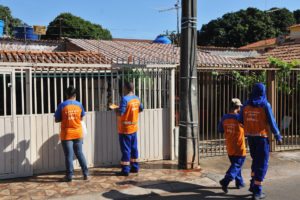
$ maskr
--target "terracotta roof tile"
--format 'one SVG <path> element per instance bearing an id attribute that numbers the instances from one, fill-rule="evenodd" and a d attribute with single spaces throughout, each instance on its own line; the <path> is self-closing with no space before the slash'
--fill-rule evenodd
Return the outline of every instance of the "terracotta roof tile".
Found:
<path id="1" fill-rule="evenodd" d="M 294 25 L 286 28 L 289 29 L 299 27 L 300 27 L 300 24 L 298 24 Z"/>
<path id="2" fill-rule="evenodd" d="M 243 50 L 248 49 L 259 49 L 263 47 L 273 46 L 277 44 L 276 43 L 277 38 L 271 38 L 269 39 L 263 40 L 256 42 L 240 47 L 239 49 Z M 287 41 L 290 37 L 289 35 L 284 37 Z"/>
<path id="3" fill-rule="evenodd" d="M 135 62 L 148 63 L 163 63 L 167 61 L 171 61 L 177 64 L 181 63 L 180 62 L 180 48 L 175 46 L 171 44 L 152 44 L 144 42 L 113 41 L 99 40 L 72 39 L 71 39 L 69 37 L 68 41 L 87 51 L 98 52 L 102 53 L 106 57 L 114 62 L 118 61 L 122 61 L 127 62 L 128 58 L 131 57 L 135 58 Z M 228 58 L 222 57 L 199 51 L 197 51 L 197 61 L 199 67 L 204 66 L 222 66 L 235 67 L 248 66 L 248 64 L 246 63 Z"/>
<path id="4" fill-rule="evenodd" d="M 6 51 L 0 50 L 0 62 L 20 62 L 41 63 L 68 63 L 89 64 L 93 64 L 97 63 L 97 64 L 101 63 L 102 64 L 109 63 L 109 61 L 106 61 L 104 56 L 100 53 L 82 52 L 48 52 L 42 51 L 44 52 L 22 51 Z"/>
<path id="5" fill-rule="evenodd" d="M 290 62 L 294 60 L 299 60 L 300 58 L 300 43 L 296 44 L 288 44 L 280 46 L 260 56 L 250 59 L 246 60 L 250 63 L 256 65 L 269 65 L 270 63 L 267 59 L 271 56 L 278 59 L 288 62 Z"/>

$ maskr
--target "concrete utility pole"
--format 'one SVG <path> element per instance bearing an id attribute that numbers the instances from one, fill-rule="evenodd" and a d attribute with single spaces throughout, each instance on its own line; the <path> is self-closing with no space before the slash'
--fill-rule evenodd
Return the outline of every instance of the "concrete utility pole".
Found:
<path id="1" fill-rule="evenodd" d="M 182 0 L 182 12 L 181 35 L 181 51 L 180 74 L 180 122 L 179 145 L 179 168 L 184 169 L 194 169 L 198 167 L 198 116 L 197 93 L 197 65 L 196 61 L 197 23 L 197 6 L 196 4 L 197 0 Z"/>

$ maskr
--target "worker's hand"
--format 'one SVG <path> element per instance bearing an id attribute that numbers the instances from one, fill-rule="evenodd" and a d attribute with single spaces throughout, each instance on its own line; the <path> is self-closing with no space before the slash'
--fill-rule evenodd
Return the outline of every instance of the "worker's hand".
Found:
<path id="1" fill-rule="evenodd" d="M 280 145 L 282 145 L 282 140 L 277 140 L 277 144 Z"/>

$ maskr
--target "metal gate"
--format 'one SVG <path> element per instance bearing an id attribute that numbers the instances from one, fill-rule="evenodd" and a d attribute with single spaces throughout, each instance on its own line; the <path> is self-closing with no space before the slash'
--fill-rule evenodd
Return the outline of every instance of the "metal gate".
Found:
<path id="1" fill-rule="evenodd" d="M 216 69 L 214 70 L 206 69 L 198 71 L 198 98 L 199 120 L 199 153 L 201 157 L 222 155 L 227 153 L 224 135 L 217 131 L 217 126 L 223 115 L 229 112 L 229 103 L 232 98 L 239 98 L 243 103 L 247 99 L 254 83 L 261 82 L 265 84 L 267 88 L 268 99 L 271 104 L 281 134 L 283 139 L 283 145 L 276 145 L 274 139 L 270 132 L 270 141 L 271 151 L 295 149 L 300 149 L 300 141 L 299 137 L 300 133 L 300 108 L 298 104 L 300 97 L 300 69 L 294 69 L 288 74 L 276 73 L 276 69 L 257 69 Z"/>
<path id="2" fill-rule="evenodd" d="M 16 95 L 17 94 L 16 72 L 14 68 L 0 68 L 0 106 L 1 104 L 0 113 L 0 146 L 1 150 L 0 159 L 0 178 L 24 176 L 28 176 L 32 175 L 33 170 L 31 164 L 31 151 L 30 147 L 31 133 L 30 116 L 26 116 L 24 114 L 17 116 L 17 102 Z M 20 83 L 23 89 L 25 85 L 25 75 L 26 70 L 22 71 L 20 79 L 23 79 Z M 21 89 L 20 95 L 24 95 L 25 90 Z"/>
<path id="3" fill-rule="evenodd" d="M 76 64 L 72 65 L 62 64 L 52 64 L 52 67 L 43 65 L 27 68 L 31 64 L 20 63 L 21 66 L 4 68 L 11 71 L 1 71 L 0 82 L 3 83 L 1 92 L 3 109 L 0 119 L 0 148 L 4 153 L 0 155 L 0 178 L 27 176 L 34 174 L 59 171 L 65 169 L 63 152 L 60 144 L 59 133 L 60 128 L 58 123 L 55 123 L 53 115 L 58 104 L 64 100 L 64 91 L 68 86 L 73 85 L 78 89 L 78 99 L 83 105 L 86 112 L 85 121 L 87 125 L 88 134 L 83 143 L 83 150 L 89 167 L 119 164 L 121 155 L 119 148 L 116 114 L 107 108 L 109 103 L 118 104 L 123 94 L 122 88 L 125 80 L 133 81 L 135 93 L 142 99 L 145 110 L 140 115 L 139 121 L 138 142 L 140 161 L 168 159 L 174 157 L 173 137 L 174 119 L 170 116 L 174 116 L 175 75 L 174 74 L 175 66 L 142 66 L 114 65 L 106 64 L 93 66 Z M 79 163 L 74 161 L 75 168 L 80 168 Z"/>

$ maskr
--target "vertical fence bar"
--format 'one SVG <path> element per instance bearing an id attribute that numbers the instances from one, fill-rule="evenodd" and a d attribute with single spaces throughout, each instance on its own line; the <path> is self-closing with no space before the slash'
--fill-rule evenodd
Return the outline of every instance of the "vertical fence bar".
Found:
<path id="1" fill-rule="evenodd" d="M 205 103 L 205 90 L 207 89 L 206 84 L 208 83 L 204 80 L 206 80 L 204 72 L 201 72 L 201 77 L 202 83 L 201 81 L 202 87 L 202 135 L 203 141 L 202 143 L 203 153 L 206 153 L 207 155 L 207 143 L 205 143 L 205 110 L 206 110 Z M 207 141 L 209 139 L 207 138 L 206 138 Z"/>
<path id="2" fill-rule="evenodd" d="M 287 105 L 286 107 L 287 100 L 287 96 L 285 92 L 286 91 L 282 91 L 284 92 L 284 105 L 283 103 L 284 107 L 284 114 L 282 115 L 283 117 L 286 116 L 287 110 Z M 285 145 L 284 143 L 284 149 L 286 149 L 287 140 L 286 142 L 287 139 L 288 141 L 288 137 L 286 132 L 286 128 L 284 128 L 284 135 L 285 143 L 284 141 Z M 284 76 L 284 82 L 288 81 L 287 80 L 286 73 Z"/>
<path id="3" fill-rule="evenodd" d="M 57 107 L 57 71 L 55 68 L 54 73 L 54 79 L 53 77 L 54 81 L 54 107 L 56 111 Z"/>
<path id="4" fill-rule="evenodd" d="M 111 99 L 111 103 L 115 104 L 113 103 L 115 103 L 114 100 L 115 97 L 114 92 L 113 76 L 113 71 L 111 67 L 110 76 L 110 85 Z"/>
<path id="5" fill-rule="evenodd" d="M 104 76 L 104 81 L 105 79 L 104 84 L 104 107 L 105 109 L 108 103 L 108 98 L 107 100 L 108 97 L 107 96 L 108 82 L 107 74 L 107 70 L 105 67 Z"/>
<path id="6" fill-rule="evenodd" d="M 98 79 L 97 77 L 98 85 L 98 111 L 102 110 L 100 109 L 101 107 L 101 83 L 100 74 L 101 76 L 100 72 L 100 68 L 98 68 Z"/>
<path id="7" fill-rule="evenodd" d="M 161 85 L 162 87 L 161 82 L 161 69 L 159 69 L 158 72 L 158 108 L 161 108 L 161 101 L 162 103 L 161 94 Z"/>
<path id="8" fill-rule="evenodd" d="M 157 102 L 158 104 L 157 99 L 157 91 L 158 93 L 157 86 L 157 67 L 154 72 L 154 79 L 153 77 L 154 81 L 154 109 L 157 109 Z M 174 75 L 175 77 L 175 74 Z M 175 93 L 174 94 L 175 96 Z M 174 100 L 175 102 L 175 99 Z M 174 113 L 175 115 L 175 112 Z"/>
<path id="9" fill-rule="evenodd" d="M 24 104 L 25 106 L 24 99 L 24 74 L 23 74 L 24 72 L 22 68 L 21 68 L 20 72 L 21 84 L 21 101 L 22 105 L 21 105 L 22 107 L 22 109 L 21 112 L 23 116 L 25 112 L 25 108 Z"/>
<path id="10" fill-rule="evenodd" d="M 143 94 L 144 98 L 144 105 L 147 110 L 148 107 L 146 95 L 146 77 L 147 77 L 145 73 L 146 73 L 144 69 L 143 70 L 143 76 L 144 74 L 143 83 L 143 92 L 144 96 Z"/>
<path id="11" fill-rule="evenodd" d="M 300 119 L 298 119 L 299 113 L 300 112 L 298 103 L 296 103 L 295 106 L 296 107 L 295 110 L 296 110 L 295 117 L 295 136 L 296 134 L 295 141 L 296 145 L 299 145 L 298 142 L 297 138 L 299 137 L 298 126 L 299 126 L 298 122 L 299 124 L 298 120 Z M 298 96 L 300 95 L 299 89 L 298 86 L 298 82 L 299 80 L 300 82 L 300 78 L 298 81 L 298 77 L 297 71 L 293 71 L 295 74 L 296 85 L 295 88 L 295 102 L 299 102 Z"/>
<path id="12" fill-rule="evenodd" d="M 133 69 L 132 71 L 133 75 L 132 73 L 133 81 L 133 88 L 134 86 L 133 90 L 135 94 L 136 92 L 136 85 L 135 81 L 136 77 L 135 79 L 136 73 L 136 69 Z M 117 75 L 117 77 L 118 77 L 118 76 Z M 118 94 L 118 96 L 119 96 L 119 95 Z"/>
<path id="13" fill-rule="evenodd" d="M 73 84 L 74 88 L 78 88 L 76 86 L 76 68 L 73 68 Z"/>
<path id="14" fill-rule="evenodd" d="M 43 74 L 43 70 L 42 67 L 40 71 L 41 75 L 40 79 L 41 81 L 41 107 L 42 105 L 41 110 L 41 114 L 44 114 L 44 81 L 43 77 L 44 79 Z"/>
<path id="15" fill-rule="evenodd" d="M 124 68 L 122 68 L 122 96 L 124 96 L 124 92 L 123 87 L 124 89 L 124 83 L 125 75 Z"/>
<path id="16" fill-rule="evenodd" d="M 4 96 L 3 94 L 4 106 L 4 116 L 8 115 L 7 114 L 7 101 L 6 103 L 7 99 L 6 100 L 7 94 L 6 89 L 7 83 L 6 79 L 6 75 L 4 72 L 3 77 L 3 92 Z"/>
<path id="17" fill-rule="evenodd" d="M 149 68 L 148 71 L 148 97 L 149 109 L 153 108 L 152 107 L 151 94 L 152 87 L 151 86 L 152 76 Z"/>
<path id="18" fill-rule="evenodd" d="M 86 108 L 87 113 L 89 110 L 89 104 L 88 99 L 89 101 L 88 95 L 89 97 L 88 86 L 88 69 L 86 69 L 85 78 L 85 94 Z"/>
<path id="19" fill-rule="evenodd" d="M 170 159 L 173 160 L 175 159 L 174 144 L 174 138 L 175 120 L 175 69 L 171 69 L 170 74 L 170 80 L 169 85 L 170 85 L 169 89 L 169 93 L 170 97 L 169 96 L 170 106 Z M 197 150 L 199 150 L 198 148 Z"/>
<path id="20" fill-rule="evenodd" d="M 63 68 L 61 68 L 60 79 L 60 94 L 61 92 L 60 98 L 60 102 L 63 102 Z"/>
<path id="21" fill-rule="evenodd" d="M 80 102 L 83 103 L 83 97 L 82 99 L 83 95 L 82 82 L 82 71 L 80 68 L 79 73 L 79 88 L 80 98 Z"/>
<path id="22" fill-rule="evenodd" d="M 92 103 L 91 101 L 92 105 L 92 111 L 96 110 L 94 108 L 95 105 L 94 102 L 95 104 L 94 99 L 94 70 L 92 70 L 91 73 L 91 90 L 92 90 L 91 94 L 92 98 Z"/>
<path id="23" fill-rule="evenodd" d="M 35 112 L 35 114 L 39 113 L 37 111 L 37 82 L 36 84 L 37 80 L 36 82 L 37 78 L 37 71 L 38 70 L 34 69 L 34 101 L 35 105 L 34 103 L 35 110 L 34 108 Z"/>
<path id="24" fill-rule="evenodd" d="M 48 98 L 48 103 L 47 101 L 48 105 L 48 113 L 51 113 L 51 107 L 50 92 L 50 70 L 48 67 L 47 72 L 47 90 L 48 94 L 47 92 Z"/>
<path id="25" fill-rule="evenodd" d="M 32 111 L 32 69 L 30 68 L 28 69 L 26 69 L 26 79 L 25 77 L 26 81 L 25 81 L 26 83 L 26 114 L 32 115 L 30 114 L 34 113 Z"/>
<path id="26" fill-rule="evenodd" d="M 67 69 L 67 87 L 71 86 L 70 85 L 70 76 L 69 69 Z"/>

